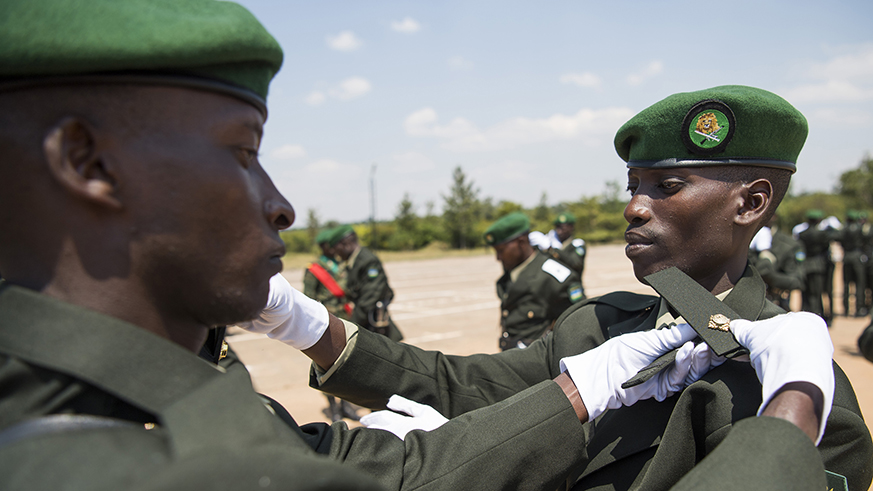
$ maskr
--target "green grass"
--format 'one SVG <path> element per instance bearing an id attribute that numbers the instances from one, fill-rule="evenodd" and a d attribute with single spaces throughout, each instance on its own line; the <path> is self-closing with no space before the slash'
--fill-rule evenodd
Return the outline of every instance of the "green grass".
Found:
<path id="1" fill-rule="evenodd" d="M 385 262 L 410 261 L 451 257 L 467 257 L 494 254 L 493 250 L 489 247 L 483 247 L 472 249 L 456 250 L 458 249 L 450 249 L 440 244 L 434 244 L 415 251 L 375 251 L 380 259 Z M 303 253 L 288 253 L 283 258 L 284 269 L 300 269 L 304 268 L 316 258 L 313 254 Z"/>

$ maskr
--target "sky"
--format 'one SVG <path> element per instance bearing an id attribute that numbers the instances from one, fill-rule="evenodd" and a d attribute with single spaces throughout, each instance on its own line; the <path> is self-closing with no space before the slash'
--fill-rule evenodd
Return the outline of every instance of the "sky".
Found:
<path id="1" fill-rule="evenodd" d="M 370 176 L 375 177 L 377 219 L 392 219 L 407 192 L 421 215 L 430 201 L 439 214 L 455 167 L 460 166 L 484 196 L 535 206 L 545 191 L 549 205 L 604 194 L 608 180 L 626 185 L 626 165 L 616 154 L 612 143 L 616 130 L 634 114 L 671 94 L 730 84 L 751 85 L 777 93 L 798 108 L 809 120 L 810 134 L 798 160 L 791 192 L 832 191 L 841 173 L 856 167 L 873 145 L 873 1 L 796 1 L 736 0 L 730 2 L 553 0 L 536 2 L 511 0 L 345 1 L 240 0 L 266 27 L 284 49 L 284 65 L 270 86 L 269 115 L 261 148 L 261 163 L 297 212 L 296 226 L 305 226 L 308 209 L 314 209 L 321 221 L 359 222 L 370 218 Z"/>

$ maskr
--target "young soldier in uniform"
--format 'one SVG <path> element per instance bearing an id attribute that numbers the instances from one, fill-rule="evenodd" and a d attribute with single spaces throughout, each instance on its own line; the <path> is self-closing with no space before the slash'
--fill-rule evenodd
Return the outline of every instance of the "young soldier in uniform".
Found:
<path id="1" fill-rule="evenodd" d="M 331 237 L 336 229 L 325 229 L 316 236 L 316 244 L 322 249 L 322 255 L 313 263 L 309 264 L 304 273 L 303 283 L 304 287 L 303 292 L 306 296 L 319 302 L 327 308 L 328 312 L 341 319 L 349 319 L 352 311 L 352 307 L 345 297 L 345 271 L 341 270 L 337 262 L 333 259 L 334 255 L 329 243 Z M 337 400 L 334 396 L 327 394 L 327 398 L 332 421 L 336 422 L 345 417 L 355 420 L 359 419 L 353 407 L 347 401 Z"/>
<path id="2" fill-rule="evenodd" d="M 710 319 L 697 330 L 703 337 L 724 336 L 720 354 L 739 355 L 743 349 L 725 331 L 725 318 L 712 312 L 728 307 L 731 318 L 768 319 L 783 311 L 765 299 L 766 286 L 755 269 L 747 266 L 749 243 L 759 228 L 773 215 L 787 188 L 807 132 L 806 120 L 796 109 L 775 94 L 745 86 L 727 86 L 673 95 L 636 115 L 617 132 L 614 146 L 628 167 L 628 188 L 633 196 L 625 209 L 627 253 L 638 279 L 657 286 L 661 297 L 618 292 L 576 304 L 559 319 L 552 333 L 523 350 L 511 350 L 493 355 L 451 356 L 397 344 L 360 330 L 346 336 L 350 342 L 314 364 L 311 385 L 366 406 L 381 408 L 393 393 L 433 406 L 443 415 L 451 418 L 502 400 L 561 372 L 560 358 L 594 348 L 622 334 L 670 326 L 690 315 L 699 321 L 704 314 Z M 643 401 L 633 406 L 609 411 L 595 421 L 596 431 L 587 446 L 587 457 L 568 481 L 572 489 L 665 489 L 674 484 L 717 446 L 732 423 L 754 414 L 760 405 L 759 382 L 748 365 L 729 360 L 662 404 Z M 836 396 L 819 449 L 825 468 L 847 478 L 849 489 L 866 490 L 873 477 L 873 444 L 847 377 L 835 366 Z M 796 393 L 797 399 L 812 404 L 808 394 Z M 709 314 L 700 308 L 710 304 Z"/>
<path id="3" fill-rule="evenodd" d="M 498 261 L 502 263 L 504 275 L 499 278 L 496 285 L 498 297 L 501 301 L 501 323 L 502 332 L 499 344 L 501 350 L 526 347 L 549 332 L 559 316 L 574 303 L 584 299 L 579 275 L 563 264 L 541 253 L 529 243 L 530 222 L 526 215 L 516 212 L 502 217 L 489 227 L 484 234 L 485 242 L 493 247 Z"/>
<path id="4" fill-rule="evenodd" d="M 388 314 L 388 306 L 395 294 L 388 283 L 388 279 L 380 260 L 370 249 L 359 245 L 358 238 L 352 227 L 344 224 L 335 230 L 329 242 L 335 252 L 345 264 L 346 280 L 346 295 L 355 305 L 350 319 L 358 325 L 396 341 L 401 341 L 404 337 Z"/>

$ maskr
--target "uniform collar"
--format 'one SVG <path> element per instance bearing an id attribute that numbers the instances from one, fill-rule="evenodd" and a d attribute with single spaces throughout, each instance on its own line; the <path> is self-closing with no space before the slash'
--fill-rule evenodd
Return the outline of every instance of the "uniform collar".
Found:
<path id="1" fill-rule="evenodd" d="M 530 256 L 524 261 L 520 264 L 511 270 L 509 274 L 512 282 L 516 281 L 521 273 L 529 264 L 533 262 L 537 254 L 535 249 Z"/>
<path id="2" fill-rule="evenodd" d="M 359 255 L 362 248 L 360 245 L 359 245 L 348 258 L 347 263 L 349 268 L 353 267 L 355 262 Z"/>

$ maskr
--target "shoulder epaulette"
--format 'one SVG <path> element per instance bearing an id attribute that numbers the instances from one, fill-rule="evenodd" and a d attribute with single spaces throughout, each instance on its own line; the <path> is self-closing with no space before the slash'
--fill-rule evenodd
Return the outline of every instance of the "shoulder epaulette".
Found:
<path id="1" fill-rule="evenodd" d="M 583 303 L 592 303 L 608 305 L 615 308 L 629 312 L 634 311 L 643 310 L 654 305 L 659 301 L 660 297 L 652 295 L 646 295 L 623 291 L 609 293 L 598 297 L 589 298 Z"/>

